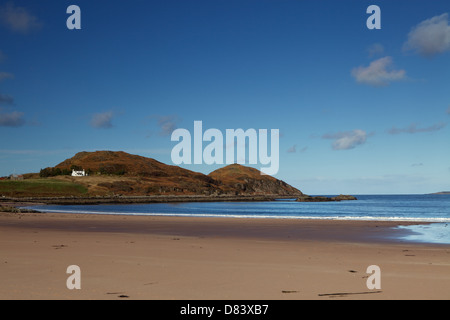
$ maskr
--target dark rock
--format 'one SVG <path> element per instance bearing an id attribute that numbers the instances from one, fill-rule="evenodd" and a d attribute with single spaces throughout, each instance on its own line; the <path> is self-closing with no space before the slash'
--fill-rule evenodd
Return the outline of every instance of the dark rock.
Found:
<path id="1" fill-rule="evenodd" d="M 343 201 L 353 200 L 357 200 L 357 198 L 353 196 L 349 195 L 341 195 L 343 194 L 340 195 L 332 198 L 330 198 L 335 200 L 333 201 L 341 201 L 345 200 Z"/>
<path id="2" fill-rule="evenodd" d="M 341 195 L 334 197 L 328 198 L 330 197 L 318 196 L 312 196 L 304 195 L 300 197 L 295 201 L 302 202 L 325 202 L 338 201 L 357 200 L 357 198 L 353 196 L 349 195 Z"/>

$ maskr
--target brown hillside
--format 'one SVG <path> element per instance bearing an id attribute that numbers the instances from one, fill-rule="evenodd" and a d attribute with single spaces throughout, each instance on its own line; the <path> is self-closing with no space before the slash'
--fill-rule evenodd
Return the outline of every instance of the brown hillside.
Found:
<path id="1" fill-rule="evenodd" d="M 223 186 L 226 186 L 238 191 L 240 193 L 263 194 L 295 195 L 304 195 L 301 191 L 291 186 L 286 183 L 271 176 L 266 175 L 262 175 L 260 171 L 256 169 L 237 164 L 232 164 L 214 171 L 208 175 L 216 181 L 220 181 Z"/>
<path id="2" fill-rule="evenodd" d="M 90 173 L 90 177 L 72 177 L 62 176 L 61 179 L 75 181 L 88 187 L 90 195 L 144 195 L 167 194 L 206 195 L 219 195 L 223 194 L 238 195 L 268 194 L 275 195 L 302 195 L 300 191 L 279 180 L 269 176 L 261 175 L 259 171 L 255 169 L 235 164 L 223 168 L 206 175 L 179 167 L 165 164 L 153 159 L 126 153 L 121 151 L 117 152 L 109 151 L 98 151 L 94 152 L 81 152 L 57 165 L 56 168 L 69 170 L 74 166 L 84 169 Z"/>
<path id="3" fill-rule="evenodd" d="M 127 176 L 141 176 L 156 177 L 179 176 L 193 176 L 197 173 L 175 166 L 166 165 L 154 159 L 130 154 L 120 151 L 116 152 L 112 151 L 97 151 L 95 152 L 82 152 L 78 153 L 73 157 L 64 161 L 56 166 L 56 168 L 65 169 L 70 169 L 73 165 L 78 166 L 93 173 L 114 174 L 119 174 Z"/>

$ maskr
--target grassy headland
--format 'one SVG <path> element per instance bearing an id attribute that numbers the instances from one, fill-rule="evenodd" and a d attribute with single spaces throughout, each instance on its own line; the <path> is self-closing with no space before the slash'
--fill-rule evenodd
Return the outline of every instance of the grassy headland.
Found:
<path id="1" fill-rule="evenodd" d="M 88 190 L 86 187 L 80 184 L 69 181 L 65 181 L 57 179 L 25 179 L 27 180 L 15 181 L 0 181 L 0 195 L 7 197 L 39 197 L 43 196 L 48 197 L 71 196 L 83 196 L 87 194 Z"/>

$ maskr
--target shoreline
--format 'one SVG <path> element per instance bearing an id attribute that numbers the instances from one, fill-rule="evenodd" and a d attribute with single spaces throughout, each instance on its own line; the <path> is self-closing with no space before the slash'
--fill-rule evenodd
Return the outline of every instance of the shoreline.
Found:
<path id="1" fill-rule="evenodd" d="M 303 195 L 238 195 L 234 196 L 228 195 L 217 196 L 205 195 L 164 195 L 142 196 L 120 196 L 103 196 L 81 197 L 19 197 L 21 198 L 8 197 L 0 198 L 0 203 L 39 203 L 44 204 L 67 205 L 100 204 L 136 204 L 159 203 L 195 202 L 246 202 L 269 201 L 274 201 L 278 199 L 295 199 Z"/>
<path id="2" fill-rule="evenodd" d="M 232 195 L 228 194 L 218 195 L 201 195 L 197 194 L 187 195 L 157 195 L 135 196 L 114 195 L 112 196 L 95 196 L 77 197 L 73 196 L 61 197 L 4 197 L 0 198 L 0 202 L 21 203 L 39 203 L 59 205 L 76 205 L 99 204 L 138 204 L 161 203 L 199 202 L 260 202 L 282 200 L 286 200 L 304 202 L 330 202 L 353 201 L 358 199 L 348 195 L 336 195 L 335 197 L 315 196 L 311 196 L 300 193 L 298 194 L 246 194 Z"/>
<path id="3" fill-rule="evenodd" d="M 347 218 L 328 216 L 323 217 L 315 216 L 300 217 L 300 216 L 279 216 L 241 215 L 209 214 L 158 213 L 127 213 L 105 212 L 73 211 L 75 212 L 67 211 L 53 210 L 41 211 L 22 209 L 18 209 L 23 211 L 18 213 L 57 213 L 55 214 L 88 215 L 110 216 L 149 217 L 197 218 L 214 219 L 242 219 L 281 220 L 286 220 L 327 221 L 338 221 L 361 222 L 380 222 L 395 223 L 401 225 L 424 225 L 438 223 L 448 223 L 448 221 L 440 218 L 401 218 L 393 217 L 389 218 L 377 217 L 351 217 Z"/>
<path id="4" fill-rule="evenodd" d="M 424 225 L 432 224 L 433 222 L 412 221 L 404 220 L 362 220 L 340 219 L 288 218 L 230 217 L 158 215 L 131 215 L 112 213 L 105 214 L 89 213 L 45 212 L 25 212 L 20 213 L 14 212 L 0 212 L 0 227 L 13 227 L 27 229 L 64 231 L 145 234 L 180 235 L 187 236 L 233 238 L 245 238 L 298 241 L 335 241 L 361 243 L 389 243 L 393 244 L 404 243 L 437 246 L 448 246 L 446 244 L 429 243 L 416 241 L 402 240 L 399 238 L 412 233 L 405 229 L 397 229 L 401 226 Z M 9 220 L 8 224 L 3 223 Z"/>
<path id="5" fill-rule="evenodd" d="M 105 202 L 97 203 L 93 198 L 91 203 L 85 203 L 84 200 L 60 200 L 56 201 L 52 200 L 45 201 L 43 198 L 28 200 L 19 199 L 0 202 L 0 210 L 11 212 L 22 211 L 21 213 L 51 213 L 74 214 L 125 216 L 148 217 L 158 216 L 169 217 L 217 218 L 232 219 L 258 219 L 303 220 L 349 221 L 354 221 L 393 222 L 401 224 L 421 224 L 423 225 L 435 223 L 450 223 L 447 218 L 388 217 L 366 216 L 346 217 L 324 216 L 300 216 L 278 215 L 269 215 L 205 214 L 166 213 L 138 212 L 129 212 L 121 213 L 113 212 L 79 211 L 49 210 L 40 210 L 27 209 L 27 207 L 54 205 L 66 206 L 75 205 L 99 205 L 103 205 L 152 204 L 157 203 L 161 204 L 184 203 L 207 202 L 265 202 L 287 199 L 291 202 L 299 202 L 291 199 L 293 197 L 285 196 L 280 198 L 266 197 L 262 200 L 252 196 L 250 200 L 246 199 L 234 200 L 228 197 L 223 198 L 219 201 L 214 198 L 206 197 L 207 201 L 202 197 L 198 198 L 204 200 L 194 201 L 186 200 L 186 197 L 181 197 L 175 196 L 174 200 L 169 202 L 165 196 L 158 201 L 140 200 L 140 196 L 135 202 L 129 202 L 130 200 L 117 199 L 118 202 L 111 202 L 111 198 L 104 199 Z M 174 198 L 170 195 L 169 198 Z M 42 200 L 39 202 L 35 200 Z"/>
<path id="6" fill-rule="evenodd" d="M 381 217 L 359 216 L 355 217 L 315 216 L 263 215 L 257 214 L 253 215 L 243 214 L 211 214 L 147 212 L 135 212 L 99 211 L 91 210 L 91 211 L 55 209 L 45 209 L 49 204 L 44 203 L 22 202 L 4 202 L 0 207 L 0 212 L 2 211 L 19 214 L 56 214 L 71 215 L 74 217 L 87 216 L 95 216 L 126 217 L 149 218 L 153 217 L 157 218 L 200 219 L 212 219 L 221 221 L 222 226 L 226 220 L 246 221 L 256 220 L 265 221 L 268 223 L 277 224 L 267 221 L 290 221 L 293 223 L 313 222 L 316 224 L 320 222 L 324 223 L 331 222 L 335 226 L 339 226 L 339 223 L 360 223 L 365 226 L 368 223 L 374 223 L 377 229 L 381 224 L 385 229 L 390 228 L 389 232 L 385 232 L 384 236 L 378 236 L 377 241 L 388 242 L 404 242 L 435 245 L 450 245 L 448 237 L 444 235 L 449 219 L 431 218 L 399 217 Z M 107 204 L 95 204 L 94 206 L 110 205 L 114 206 L 122 204 L 109 203 Z M 42 208 L 28 208 L 31 206 L 39 206 Z M 287 197 L 288 201 L 294 201 L 289 197 Z M 366 235 L 364 236 L 369 239 L 372 236 Z M 371 242 L 377 238 L 372 237 Z M 172 202 L 165 202 L 164 203 L 169 204 Z M 64 207 L 67 205 L 60 205 L 59 206 Z M 342 237 L 337 238 L 339 241 Z M 250 203 L 254 201 L 247 201 Z"/>

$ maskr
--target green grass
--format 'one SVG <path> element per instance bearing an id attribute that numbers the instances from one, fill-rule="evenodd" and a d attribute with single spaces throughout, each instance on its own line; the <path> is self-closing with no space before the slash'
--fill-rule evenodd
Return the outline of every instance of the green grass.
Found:
<path id="1" fill-rule="evenodd" d="M 88 191 L 87 188 L 79 184 L 63 181 L 51 179 L 26 179 L 28 180 L 16 181 L 0 181 L 0 195 L 15 197 L 37 197 L 78 196 L 86 195 Z"/>

